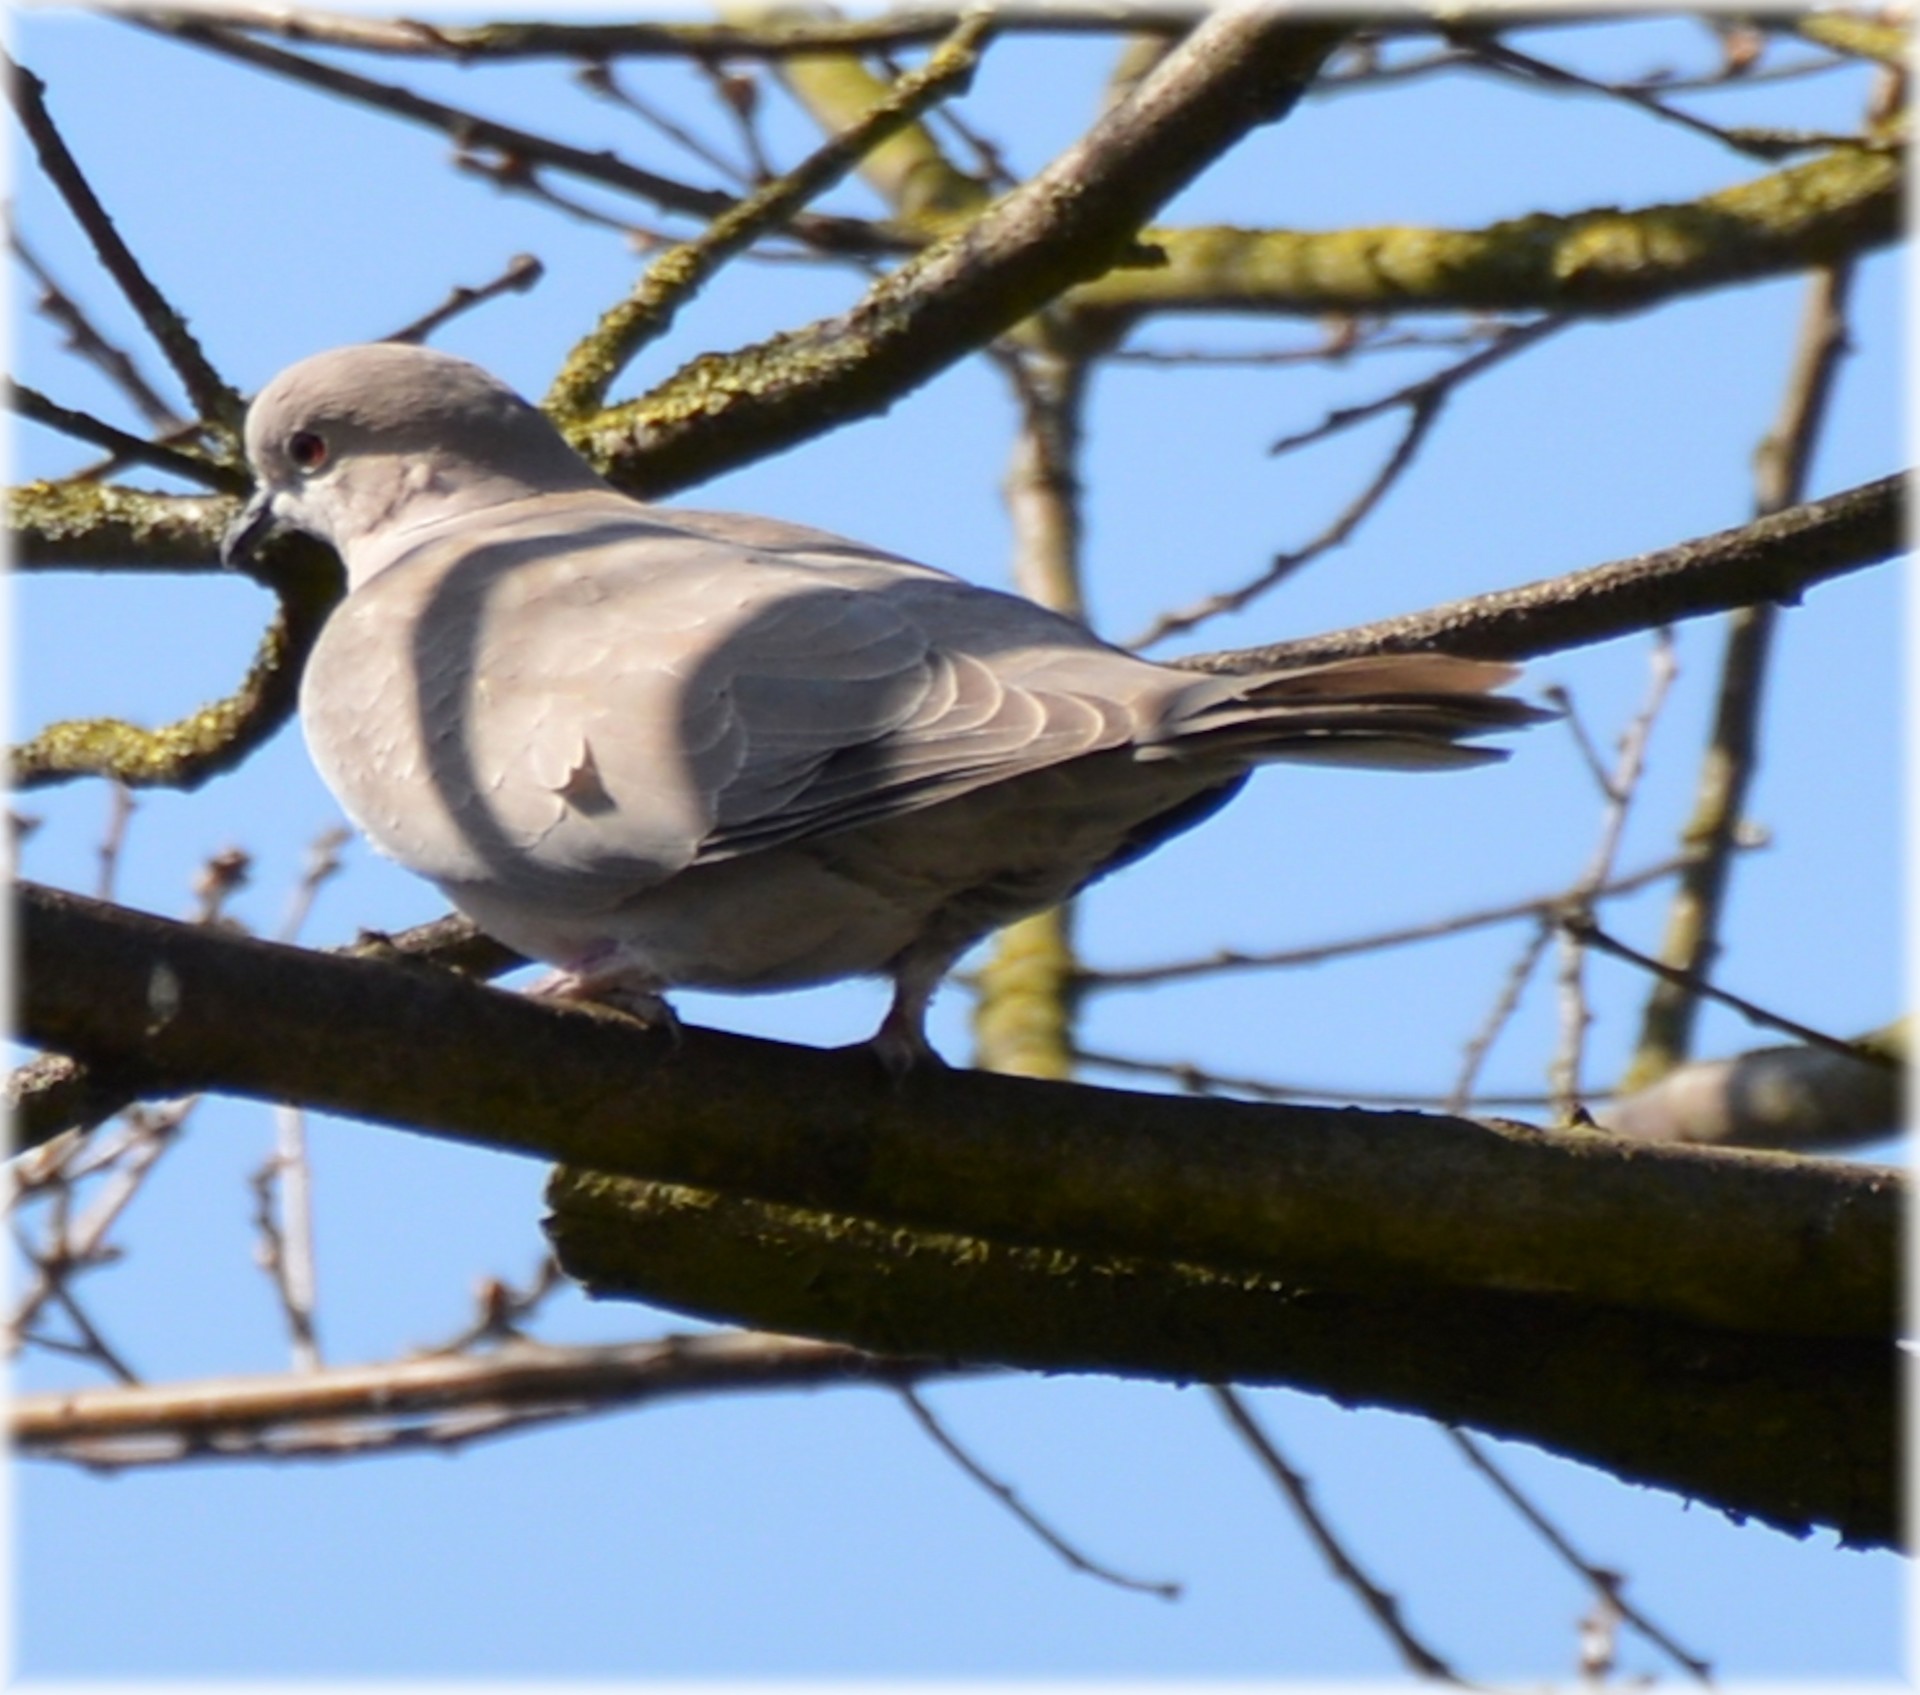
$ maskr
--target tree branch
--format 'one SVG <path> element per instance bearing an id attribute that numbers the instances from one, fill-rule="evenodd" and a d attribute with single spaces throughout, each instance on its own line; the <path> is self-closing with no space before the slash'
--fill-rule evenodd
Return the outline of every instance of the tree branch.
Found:
<path id="1" fill-rule="evenodd" d="M 1558 1294 L 1749 1330 L 1874 1338 L 1890 1333 L 1898 1301 L 1897 1172 L 1723 1151 L 1644 1146 L 1593 1133 L 1559 1135 L 1443 1117 L 1179 1100 L 961 1071 L 889 1081 L 860 1049 L 825 1053 L 690 1029 L 678 1041 L 616 1015 L 544 1004 L 425 967 L 318 954 L 178 923 L 22 884 L 20 1018 L 27 1040 L 148 1077 L 166 1093 L 198 1087 L 305 1104 L 500 1149 L 820 1211 L 1089 1253 L 1141 1254 L 1355 1290 L 1445 1287 Z"/>
<path id="2" fill-rule="evenodd" d="M 185 1458 L 339 1457 L 426 1439 L 453 1446 L 477 1418 L 498 1419 L 502 1428 L 519 1428 L 531 1421 L 603 1412 L 692 1394 L 827 1387 L 862 1382 L 899 1386 L 953 1371 L 934 1362 L 878 1358 L 840 1345 L 756 1334 L 674 1336 L 628 1344 L 564 1346 L 518 1342 L 484 1354 L 437 1354 L 397 1362 L 277 1374 L 13 1396 L 8 1430 L 16 1452 L 35 1457 L 75 1459 L 96 1467 L 172 1462 Z"/>
<path id="3" fill-rule="evenodd" d="M 112 718 L 61 721 L 49 726 L 12 751 L 10 776 L 15 788 L 26 790 L 81 776 L 109 775 L 131 787 L 164 787 L 188 791 L 236 765 L 279 730 L 296 711 L 299 680 L 305 660 L 340 592 L 340 569 L 330 550 L 301 537 L 282 537 L 270 550 L 279 605 L 252 664 L 233 695 L 211 702 L 177 722 L 152 729 Z"/>
<path id="4" fill-rule="evenodd" d="M 1066 303 L 1089 335 L 1114 340 L 1147 313 L 1198 312 L 1316 315 L 1338 312 L 1391 313 L 1461 309 L 1600 314 L 1634 310 L 1705 290 L 1806 269 L 1888 245 L 1900 235 L 1904 194 L 1902 159 L 1895 150 L 1846 149 L 1689 202 L 1528 216 L 1469 231 L 1400 226 L 1317 232 L 1214 227 L 1146 230 L 1142 237 L 1167 255 L 1164 266 L 1115 271 L 1076 289 Z"/>
<path id="5" fill-rule="evenodd" d="M 1734 528 L 1628 559 L 1328 634 L 1166 661 L 1200 670 L 1234 672 L 1315 663 L 1364 654 L 1433 650 L 1483 658 L 1520 659 L 1609 640 L 1667 623 L 1766 601 L 1795 604 L 1807 589 L 1825 580 L 1898 557 L 1905 549 L 1906 478 L 1898 474 Z"/>
<path id="6" fill-rule="evenodd" d="M 194 1086 L 309 1105 L 569 1163 L 549 1194 L 564 1264 L 595 1287 L 769 1328 L 836 1337 L 883 1352 L 1209 1380 L 1282 1381 L 1519 1435 L 1787 1524 L 1832 1523 L 1859 1540 L 1893 1535 L 1892 1412 L 1901 1176 L 1893 1171 L 1773 1156 L 1636 1145 L 1590 1131 L 1556 1135 L 1441 1117 L 1194 1102 L 956 1071 L 888 1080 L 862 1052 L 816 1052 L 689 1029 L 676 1042 L 622 1018 L 501 993 L 427 967 L 326 956 L 187 926 L 28 886 L 19 909 L 24 1033 L 172 1093 Z"/>
<path id="7" fill-rule="evenodd" d="M 1246 2 L 1214 10 L 1128 98 L 1031 180 L 882 280 L 851 311 L 733 353 L 696 359 L 647 396 L 568 431 L 576 446 L 624 487 L 651 495 L 715 474 L 843 422 L 876 413 L 1071 287 L 1123 263 L 1145 218 L 1251 128 L 1286 115 L 1340 35 L 1337 29 Z"/>
<path id="8" fill-rule="evenodd" d="M 1166 1380 L 1279 1384 L 1354 1404 L 1412 1412 L 1522 1440 L 1801 1534 L 1816 1521 L 1863 1545 L 1899 1536 L 1898 1357 L 1891 1342 L 1761 1337 L 1539 1295 L 1473 1293 L 1436 1286 L 1370 1295 L 1144 1258 L 1085 1255 L 817 1214 L 695 1190 L 564 1168 L 549 1182 L 550 1230 L 565 1269 L 597 1295 L 663 1304 L 712 1319 L 835 1338 L 889 1353 Z"/>

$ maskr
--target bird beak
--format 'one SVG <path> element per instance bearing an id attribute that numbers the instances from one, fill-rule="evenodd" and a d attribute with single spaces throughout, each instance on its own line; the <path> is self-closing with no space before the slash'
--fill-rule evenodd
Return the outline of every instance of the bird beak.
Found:
<path id="1" fill-rule="evenodd" d="M 271 503 L 271 491 L 261 486 L 222 536 L 220 551 L 221 562 L 228 569 L 244 570 L 252 565 L 256 550 L 276 529 L 278 520 Z"/>

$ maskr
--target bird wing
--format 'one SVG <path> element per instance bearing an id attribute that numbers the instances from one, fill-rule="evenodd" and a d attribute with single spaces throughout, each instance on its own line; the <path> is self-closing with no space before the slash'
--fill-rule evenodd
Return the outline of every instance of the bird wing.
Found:
<path id="1" fill-rule="evenodd" d="M 406 594 L 413 602 L 416 691 L 447 794 L 464 796 L 494 873 L 516 858 L 528 869 L 645 886 L 691 863 L 724 859 L 936 804 L 985 784 L 1133 739 L 1152 696 L 1169 692 L 1157 669 L 1107 648 L 1069 619 L 822 533 L 756 519 L 644 511 L 614 495 L 549 496 L 426 543 L 355 597 Z"/>

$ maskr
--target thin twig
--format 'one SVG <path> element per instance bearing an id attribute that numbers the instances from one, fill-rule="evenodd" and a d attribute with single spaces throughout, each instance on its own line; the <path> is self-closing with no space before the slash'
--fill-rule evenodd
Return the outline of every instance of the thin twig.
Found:
<path id="1" fill-rule="evenodd" d="M 436 130 L 454 139 L 463 149 L 491 148 L 507 158 L 547 165 L 646 200 L 668 210 L 708 220 L 725 214 L 738 203 L 723 191 L 695 187 L 628 163 L 608 152 L 585 150 L 325 64 L 279 50 L 182 14 L 122 15 L 132 25 L 170 36 Z M 794 219 L 792 232 L 819 246 L 864 253 L 905 251 L 918 244 L 873 228 L 859 219 L 812 216 Z"/>
<path id="2" fill-rule="evenodd" d="M 1395 1646 L 1408 1668 L 1423 1677 L 1466 1686 L 1450 1665 L 1414 1635 L 1403 1620 L 1398 1600 L 1375 1584 L 1352 1557 L 1312 1501 L 1308 1480 L 1287 1462 L 1241 1398 L 1231 1387 L 1215 1384 L 1208 1391 L 1229 1422 L 1277 1484 L 1339 1582 L 1351 1592 Z"/>
<path id="3" fill-rule="evenodd" d="M 737 188 L 747 187 L 754 179 L 750 170 L 727 158 L 681 124 L 632 91 L 618 79 L 611 64 L 603 60 L 588 63 L 575 73 L 575 81 L 590 92 L 623 108 L 658 133 L 728 180 Z M 723 99 L 722 103 L 729 111 L 738 111 L 734 103 Z"/>
<path id="4" fill-rule="evenodd" d="M 477 287 L 455 286 L 441 305 L 384 337 L 389 342 L 407 343 L 421 342 L 449 322 L 481 305 L 508 293 L 525 293 L 532 289 L 545 275 L 543 263 L 533 255 L 522 253 L 513 256 L 503 271 L 494 279 Z"/>
<path id="5" fill-rule="evenodd" d="M 1415 407 L 1449 395 L 1460 386 L 1577 322 L 1572 317 L 1549 314 L 1505 326 L 1488 343 L 1460 360 L 1375 399 L 1331 410 L 1318 424 L 1275 441 L 1267 451 L 1274 458 L 1329 438 L 1390 411 Z"/>
<path id="6" fill-rule="evenodd" d="M 524 1323 L 557 1291 L 569 1285 L 552 1253 L 543 1256 L 525 1288 L 518 1288 L 497 1275 L 482 1278 L 476 1290 L 477 1317 L 451 1338 L 422 1352 L 427 1355 L 446 1355 L 463 1353 L 482 1343 L 493 1344 L 525 1338 Z"/>
<path id="7" fill-rule="evenodd" d="M 57 283 L 45 265 L 13 229 L 9 229 L 9 243 L 16 257 L 42 290 L 35 309 L 65 329 L 67 349 L 99 370 L 124 394 L 156 432 L 167 433 L 187 426 L 146 378 L 128 352 L 107 339 L 71 294 Z"/>
<path id="8" fill-rule="evenodd" d="M 1551 917 L 1565 906 L 1566 892 L 1561 890 L 1424 922 L 1303 947 L 1262 952 L 1221 950 L 1207 957 L 1132 968 L 1082 970 L 1077 987 L 1083 992 L 1136 988 L 1239 970 L 1295 968 L 1448 936 L 1522 919 Z M 1609 880 L 1589 892 L 1588 899 L 1603 899 L 1634 892 L 1679 872 L 1691 863 L 1691 856 L 1683 853 Z M 1749 849 L 1762 844 L 1751 837 L 1738 844 Z"/>
<path id="9" fill-rule="evenodd" d="M 1594 1564 L 1579 1553 L 1564 1534 L 1493 1460 L 1480 1444 L 1464 1430 L 1448 1425 L 1444 1432 L 1462 1454 L 1571 1568 L 1578 1572 L 1619 1615 L 1696 1680 L 1706 1685 L 1712 1682 L 1712 1664 L 1688 1651 L 1626 1599 L 1622 1575 Z"/>
<path id="10" fill-rule="evenodd" d="M 257 1236 L 256 1261 L 274 1287 L 291 1340 L 293 1367 L 298 1373 L 319 1370 L 323 1362 L 317 1340 L 313 1247 L 304 1118 L 300 1109 L 283 1104 L 275 1107 L 276 1150 L 248 1179 L 254 1198 L 252 1220 Z"/>
<path id="11" fill-rule="evenodd" d="M 1106 363 L 1135 364 L 1152 369 L 1188 366 L 1229 367 L 1235 366 L 1264 367 L 1343 362 L 1363 355 L 1414 350 L 1479 348 L 1511 329 L 1506 323 L 1489 323 L 1485 327 L 1439 332 L 1395 330 L 1383 321 L 1370 330 L 1349 332 L 1344 324 L 1312 345 L 1273 349 L 1179 349 L 1130 346 L 1116 348 L 1102 355 Z"/>
<path id="12" fill-rule="evenodd" d="M 1475 1086 L 1480 1070 L 1496 1041 L 1510 1020 L 1555 931 L 1552 917 L 1542 917 L 1512 964 L 1487 1015 L 1463 1048 L 1461 1065 L 1453 1087 L 1446 1098 L 1444 1110 L 1453 1115 L 1465 1112 L 1467 1103 L 1475 1098 Z"/>
<path id="13" fill-rule="evenodd" d="M 1801 152 L 1860 143 L 1860 137 L 1816 132 L 1723 127 L 1667 104 L 1641 85 L 1600 81 L 1517 50 L 1471 26 L 1453 26 L 1443 31 L 1494 69 L 1517 73 L 1522 80 L 1595 94 L 1629 104 L 1665 122 L 1676 124 L 1746 155 L 1764 161 L 1777 161 Z"/>
<path id="14" fill-rule="evenodd" d="M 1134 1075 L 1162 1077 L 1179 1085 L 1183 1091 L 1197 1096 L 1238 1095 L 1279 1103 L 1320 1101 L 1381 1108 L 1438 1110 L 1449 1105 L 1449 1098 L 1434 1092 L 1385 1092 L 1366 1089 L 1287 1084 L 1217 1072 L 1185 1061 L 1153 1061 L 1075 1046 L 1073 1057 L 1079 1065 Z M 1478 1109 L 1544 1110 L 1553 1104 L 1552 1097 L 1536 1091 L 1527 1093 L 1485 1093 L 1473 1095 L 1471 1105 Z M 1589 1098 L 1598 1101 L 1609 1098 L 1601 1093 Z"/>
<path id="15" fill-rule="evenodd" d="M 23 417 L 74 438 L 108 450 L 117 460 L 141 463 L 217 490 L 238 493 L 248 486 L 245 474 L 231 467 L 135 436 L 89 414 L 63 405 L 17 380 L 7 379 L 6 400 L 9 408 Z"/>
<path id="16" fill-rule="evenodd" d="M 960 1469 L 1002 1505 L 1072 1569 L 1124 1590 L 1155 1595 L 1166 1600 L 1178 1600 L 1183 1588 L 1178 1582 L 1135 1579 L 1087 1557 L 1026 1506 L 1011 1487 L 991 1474 L 957 1442 L 910 1384 L 901 1384 L 896 1392 L 921 1428 Z"/>
<path id="17" fill-rule="evenodd" d="M 113 1226 L 138 1193 L 155 1164 L 175 1144 L 177 1134 L 201 1098 L 194 1095 L 155 1110 L 136 1109 L 128 1114 L 126 1133 L 113 1147 L 78 1158 L 63 1158 L 57 1175 L 62 1201 L 49 1228 L 47 1245 L 29 1255 L 37 1268 L 35 1278 L 22 1293 L 8 1321 L 8 1350 L 17 1352 L 28 1329 L 54 1291 L 54 1284 L 78 1272 L 108 1263 L 116 1256 L 108 1241 Z M 77 1218 L 66 1217 L 65 1201 L 81 1178 L 103 1170 L 109 1174 L 98 1195 Z M 25 1184 L 20 1199 L 32 1192 Z"/>
<path id="18" fill-rule="evenodd" d="M 1629 946 L 1600 928 L 1586 911 L 1567 911 L 1559 921 L 1578 940 L 1706 998 L 1719 1002 L 1753 1024 L 1781 1031 L 1801 1041 L 1858 1060 L 1896 1070 L 1899 1064 L 1893 1057 L 1870 1046 L 1851 1043 L 1764 1008 L 1703 979 L 1698 973 L 1684 972 Z"/>
<path id="19" fill-rule="evenodd" d="M 115 899 L 117 875 L 131 818 L 139 805 L 132 792 L 124 783 L 113 781 L 108 784 L 109 812 L 101 840 L 96 850 L 99 866 L 96 882 L 96 895 L 100 900 Z"/>
<path id="20" fill-rule="evenodd" d="M 1675 648 L 1670 629 L 1656 630 L 1651 653 L 1651 674 L 1646 698 L 1619 738 L 1616 764 L 1604 779 L 1605 803 L 1601 831 L 1589 864 L 1567 896 L 1567 904 L 1589 911 L 1595 894 L 1608 880 L 1646 764 L 1646 751 L 1656 722 L 1677 674 Z M 1574 938 L 1562 926 L 1558 985 L 1561 1008 L 1561 1038 L 1548 1068 L 1549 1082 L 1564 1117 L 1571 1118 L 1580 1104 L 1582 1060 L 1591 1016 L 1585 997 L 1582 952 Z"/>
<path id="21" fill-rule="evenodd" d="M 1347 541 L 1405 474 L 1442 415 L 1449 400 L 1461 385 L 1563 328 L 1570 320 L 1549 315 L 1516 325 L 1465 358 L 1372 401 L 1335 410 L 1314 427 L 1276 442 L 1268 451 L 1275 456 L 1318 442 L 1389 411 L 1404 410 L 1408 416 L 1399 438 L 1371 480 L 1325 528 L 1298 549 L 1276 555 L 1263 573 L 1234 589 L 1217 592 L 1185 608 L 1161 614 L 1127 646 L 1141 650 L 1223 614 L 1237 611 L 1314 559 Z"/>
<path id="22" fill-rule="evenodd" d="M 124 1384 L 137 1385 L 141 1381 L 137 1373 L 105 1339 L 78 1301 L 62 1274 L 50 1275 L 47 1298 L 61 1309 L 79 1334 L 80 1341 L 73 1352 L 95 1361 Z M 36 1269 L 45 1272 L 49 1267 L 35 1259 Z M 47 1345 L 48 1338 L 41 1337 L 41 1345 Z"/>
<path id="23" fill-rule="evenodd" d="M 90 240 L 100 260 L 172 366 L 202 418 L 236 433 L 244 409 L 238 395 L 217 375 L 182 317 L 162 296 L 120 236 L 55 127 L 45 103 L 45 83 L 0 54 L 12 101 L 43 169 Z"/>
<path id="24" fill-rule="evenodd" d="M 436 1355 L 373 1365 L 114 1388 L 15 1395 L 8 1409 L 15 1452 L 106 1468 L 175 1463 L 182 1459 L 339 1458 L 420 1446 L 447 1448 L 557 1419 L 576 1419 L 688 1394 L 771 1391 L 865 1383 L 889 1386 L 979 1371 L 935 1361 L 887 1358 L 837 1344 L 745 1332 L 722 1332 L 607 1345 L 562 1346 L 521 1341 L 483 1355 Z"/>
<path id="25" fill-rule="evenodd" d="M 1409 404 L 1407 420 L 1400 436 L 1372 478 L 1326 527 L 1298 548 L 1274 555 L 1265 570 L 1234 589 L 1214 593 L 1186 608 L 1158 615 L 1146 630 L 1125 645 L 1140 651 L 1216 617 L 1241 610 L 1315 559 L 1345 543 L 1403 477 L 1439 419 L 1444 403 L 1444 391 L 1430 389 Z"/>
<path id="26" fill-rule="evenodd" d="M 631 293 L 602 316 L 591 332 L 572 348 L 543 401 L 545 408 L 563 421 L 583 417 L 604 405 L 609 386 L 642 346 L 666 332 L 680 309 L 726 260 L 772 229 L 788 226 L 806 203 L 842 180 L 869 153 L 931 106 L 967 87 L 992 28 L 990 13 L 969 15 L 918 70 L 901 79 L 863 118 L 824 144 L 793 169 L 758 189 L 720 215 L 703 232 L 657 258 Z"/>

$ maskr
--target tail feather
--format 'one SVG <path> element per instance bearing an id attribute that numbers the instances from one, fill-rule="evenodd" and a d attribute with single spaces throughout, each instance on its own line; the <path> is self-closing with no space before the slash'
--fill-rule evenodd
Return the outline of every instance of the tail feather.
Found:
<path id="1" fill-rule="evenodd" d="M 1455 768 L 1505 759 L 1507 750 L 1465 744 L 1477 737 L 1519 729 L 1558 715 L 1494 691 L 1520 675 L 1517 665 L 1434 654 L 1371 656 L 1294 670 L 1239 677 L 1217 677 L 1185 696 L 1161 735 L 1140 749 L 1142 759 L 1220 757 L 1255 762 L 1296 761 L 1411 770 Z"/>

